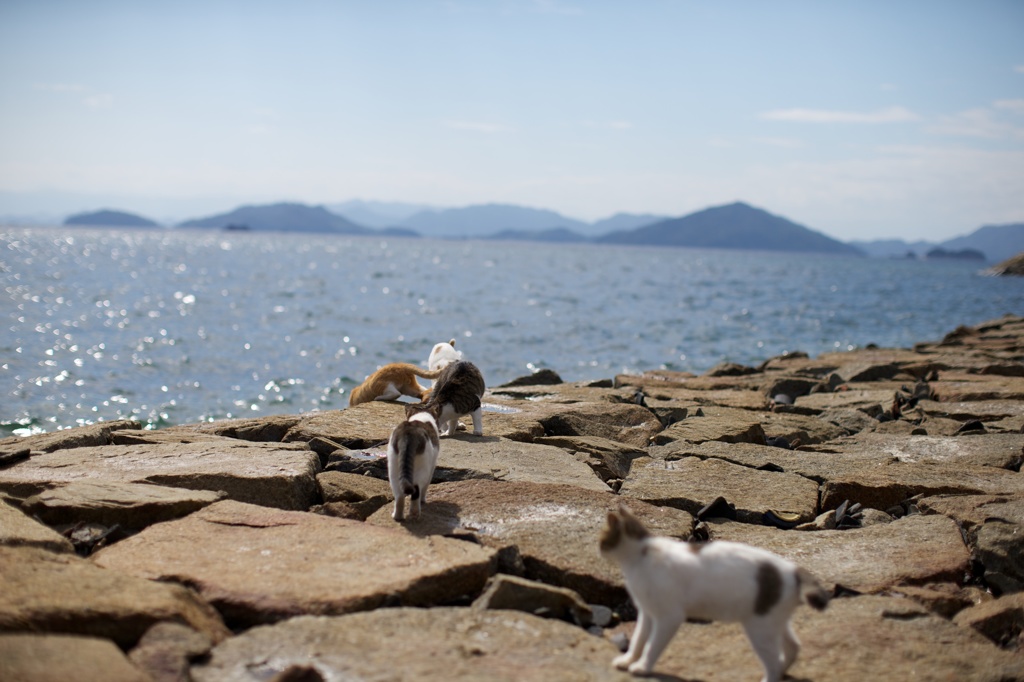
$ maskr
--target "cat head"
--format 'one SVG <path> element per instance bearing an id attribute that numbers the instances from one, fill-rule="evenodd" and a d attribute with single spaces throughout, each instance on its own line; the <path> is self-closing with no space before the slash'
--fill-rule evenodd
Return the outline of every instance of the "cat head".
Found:
<path id="1" fill-rule="evenodd" d="M 609 511 L 607 515 L 606 524 L 601 534 L 599 542 L 600 551 L 604 555 L 610 555 L 627 546 L 638 542 L 650 536 L 650 533 L 642 523 L 628 508 L 624 503 L 620 502 L 617 511 Z"/>
<path id="2" fill-rule="evenodd" d="M 452 339 L 446 343 L 439 343 L 434 346 L 428 358 L 428 368 L 432 371 L 440 369 L 462 358 L 462 352 L 455 350 L 456 339 Z"/>

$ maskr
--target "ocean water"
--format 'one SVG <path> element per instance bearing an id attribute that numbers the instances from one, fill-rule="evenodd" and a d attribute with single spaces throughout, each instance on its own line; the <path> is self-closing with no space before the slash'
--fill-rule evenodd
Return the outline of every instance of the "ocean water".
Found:
<path id="1" fill-rule="evenodd" d="M 0 436 L 46 431 L 115 418 L 134 418 L 152 427 L 224 418 L 339 409 L 347 405 L 349 391 L 383 363 L 402 361 L 424 365 L 432 344 L 454 338 L 459 349 L 480 367 L 491 386 L 547 367 L 570 382 L 659 368 L 702 372 L 723 361 L 753 364 L 796 349 L 812 355 L 868 345 L 903 347 L 940 338 L 955 327 L 1024 311 L 1024 279 L 987 277 L 973 264 L 732 251 L 226 232 L 0 228 Z"/>

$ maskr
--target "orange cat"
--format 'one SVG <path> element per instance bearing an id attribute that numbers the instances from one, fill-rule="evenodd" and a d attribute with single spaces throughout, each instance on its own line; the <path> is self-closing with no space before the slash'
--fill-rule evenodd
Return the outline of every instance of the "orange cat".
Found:
<path id="1" fill-rule="evenodd" d="M 428 371 L 408 363 L 392 363 L 379 368 L 361 384 L 353 389 L 350 394 L 349 407 L 374 400 L 388 401 L 397 399 L 403 395 L 412 397 L 422 402 L 428 396 L 430 389 L 424 388 L 417 382 L 416 377 L 435 379 L 441 374 L 441 370 Z"/>

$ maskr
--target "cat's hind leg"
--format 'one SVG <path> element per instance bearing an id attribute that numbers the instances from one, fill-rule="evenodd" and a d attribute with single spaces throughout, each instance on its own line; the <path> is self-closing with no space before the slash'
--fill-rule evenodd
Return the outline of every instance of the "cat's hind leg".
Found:
<path id="1" fill-rule="evenodd" d="M 629 672 L 638 675 L 649 675 L 652 671 L 656 662 L 680 626 L 686 620 L 682 614 L 664 614 L 652 623 L 650 635 L 639 658 L 628 667 Z"/>
<path id="2" fill-rule="evenodd" d="M 482 424 L 482 407 L 478 407 L 477 409 L 470 413 L 472 418 L 474 427 L 473 431 L 474 435 L 481 436 L 483 435 Z"/>
<path id="3" fill-rule="evenodd" d="M 394 520 L 400 522 L 404 520 L 404 508 L 405 496 L 399 493 L 395 494 L 394 507 L 392 516 Z"/>
<path id="4" fill-rule="evenodd" d="M 627 669 L 632 663 L 638 659 L 645 646 L 650 634 L 651 626 L 651 621 L 644 611 L 640 611 L 637 623 L 635 628 L 627 651 L 623 654 L 613 659 L 613 666 L 621 670 Z"/>
<path id="5" fill-rule="evenodd" d="M 787 622 L 782 634 L 782 642 L 783 652 L 781 673 L 784 675 L 795 661 L 799 653 L 801 646 L 798 638 L 793 630 L 791 622 Z"/>
<path id="6" fill-rule="evenodd" d="M 755 618 L 744 623 L 743 627 L 750 641 L 751 645 L 761 662 L 765 672 L 762 682 L 780 682 L 784 670 L 783 653 L 783 641 L 786 623 L 770 618 Z"/>
<path id="7" fill-rule="evenodd" d="M 393 383 L 389 382 L 387 386 L 374 400 L 379 401 L 391 401 L 396 400 L 403 394 Z"/>

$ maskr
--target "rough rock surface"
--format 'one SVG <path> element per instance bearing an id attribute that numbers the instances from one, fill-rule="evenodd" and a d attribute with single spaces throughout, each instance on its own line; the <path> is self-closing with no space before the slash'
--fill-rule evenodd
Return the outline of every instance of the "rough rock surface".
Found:
<path id="1" fill-rule="evenodd" d="M 596 492 L 572 486 L 530 483 L 503 483 L 494 481 L 476 480 L 432 486 L 422 519 L 406 525 L 406 531 L 420 535 L 470 535 L 483 544 L 502 550 L 502 572 L 520 571 L 527 578 L 574 590 L 589 602 L 616 606 L 625 600 L 624 585 L 619 571 L 599 555 L 595 539 L 608 511 L 615 508 L 617 497 L 609 492 Z M 638 503 L 632 509 L 656 533 L 686 538 L 693 529 L 693 518 L 685 512 Z M 387 509 L 381 509 L 367 521 L 386 526 L 394 524 Z"/>
<path id="2" fill-rule="evenodd" d="M 298 617 L 276 625 L 256 627 L 215 648 L 209 663 L 193 667 L 192 673 L 196 682 L 249 682 L 254 679 L 270 679 L 292 667 L 311 666 L 323 679 L 418 680 L 521 682 L 560 680 L 626 682 L 634 678 L 611 668 L 609 662 L 618 652 L 612 644 L 576 626 L 515 611 L 495 611 L 460 608 L 409 609 L 398 608 L 334 617 Z"/>
<path id="3" fill-rule="evenodd" d="M 318 455 L 303 446 L 232 441 L 229 445 L 207 442 L 128 446 L 82 447 L 36 455 L 16 466 L 0 470 L 0 489 L 16 495 L 33 495 L 55 484 L 94 480 L 147 483 L 199 490 L 224 491 L 232 499 L 288 509 L 306 510 L 315 501 L 316 487 L 315 476 L 320 468 Z"/>
<path id="4" fill-rule="evenodd" d="M 58 554 L 35 548 L 0 548 L 0 573 L 3 577 L 4 589 L 0 590 L 0 632 L 24 631 L 92 635 L 109 638 L 123 648 L 133 645 L 150 625 L 165 619 L 187 623 L 217 642 L 229 634 L 217 613 L 190 590 L 179 585 L 159 583 L 118 572 L 105 570 L 84 559 L 69 554 Z"/>
<path id="5" fill-rule="evenodd" d="M 794 624 L 805 646 L 789 677 L 804 682 L 905 679 L 1024 682 L 1021 633 L 1024 623 L 1024 317 L 1005 316 L 908 349 L 867 348 L 812 357 L 795 351 L 750 368 L 724 362 L 702 376 L 664 370 L 588 383 L 563 383 L 553 372 L 492 389 L 484 396 L 484 436 L 461 432 L 445 438 L 421 519 L 394 522 L 383 446 L 404 412 L 399 403 L 373 402 L 345 410 L 188 424 L 150 432 L 124 420 L 0 442 L 0 679 L 302 680 L 363 679 L 477 680 L 632 680 L 609 665 L 635 614 L 618 568 L 601 557 L 596 546 L 607 512 L 625 501 L 653 532 L 683 539 L 730 539 L 764 547 L 807 567 L 834 593 L 828 611 L 798 610 Z M 758 679 L 759 666 L 739 625 L 686 624 L 655 668 L 661 680 Z"/>
<path id="6" fill-rule="evenodd" d="M 438 537 L 418 538 L 395 528 L 383 528 L 354 521 L 225 501 L 203 509 L 182 520 L 157 525 L 97 553 L 93 558 L 98 566 L 143 578 L 187 583 L 221 611 L 229 623 L 247 626 L 303 614 L 337 614 L 392 605 L 429 605 L 478 594 L 494 569 L 494 552 L 464 541 Z"/>

